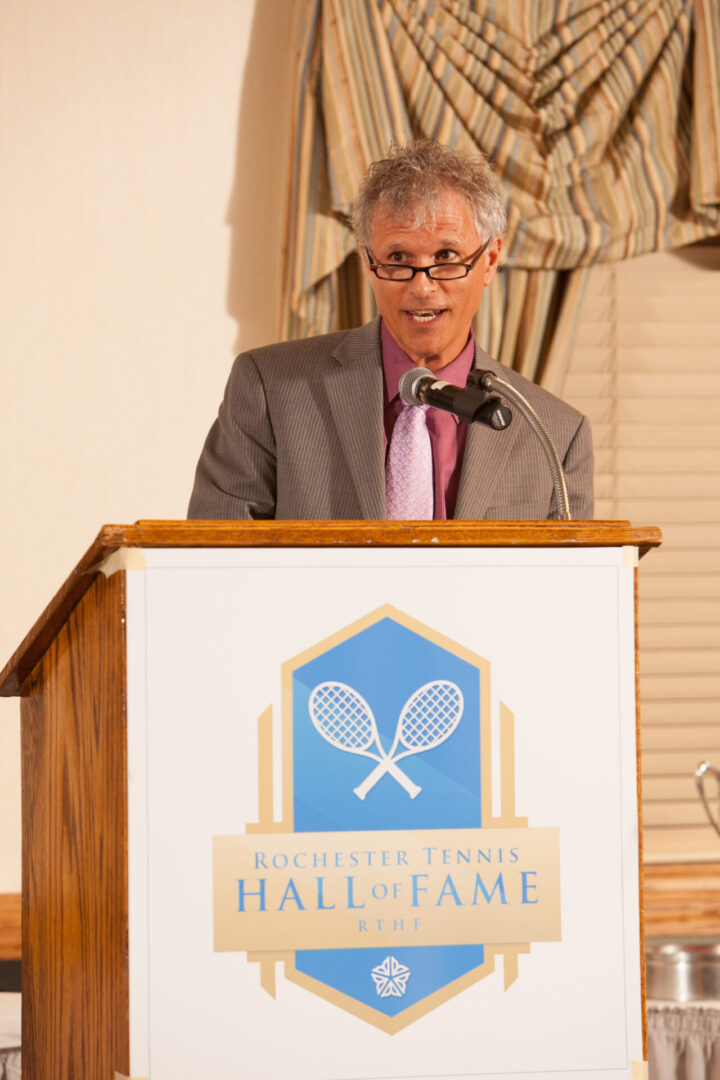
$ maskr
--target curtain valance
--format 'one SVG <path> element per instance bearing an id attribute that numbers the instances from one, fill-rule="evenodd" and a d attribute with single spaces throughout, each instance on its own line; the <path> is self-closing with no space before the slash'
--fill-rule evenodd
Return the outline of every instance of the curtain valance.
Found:
<path id="1" fill-rule="evenodd" d="M 720 233 L 720 5 L 714 0 L 470 0 L 304 0 L 298 45 L 294 135 L 287 226 L 283 326 L 284 336 L 303 336 L 356 322 L 372 311 L 370 296 L 346 262 L 356 246 L 346 220 L 357 186 L 370 161 L 383 156 L 390 142 L 413 136 L 433 137 L 454 146 L 482 149 L 493 161 L 507 193 L 509 216 L 505 261 L 509 269 L 548 271 L 547 295 L 566 287 L 561 272 L 683 245 Z"/>

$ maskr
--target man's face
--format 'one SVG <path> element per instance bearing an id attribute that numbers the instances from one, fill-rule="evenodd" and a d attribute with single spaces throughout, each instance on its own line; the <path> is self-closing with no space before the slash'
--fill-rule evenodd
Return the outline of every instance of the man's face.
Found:
<path id="1" fill-rule="evenodd" d="M 494 238 L 467 277 L 453 280 L 438 281 L 417 273 L 408 281 L 383 281 L 368 270 L 368 262 L 364 260 L 379 311 L 391 335 L 416 364 L 437 371 L 453 360 L 461 352 L 467 341 L 473 317 L 479 305 L 484 287 L 489 284 L 495 272 L 502 243 L 501 238 Z M 367 245 L 376 263 L 422 266 L 451 261 L 468 262 L 487 239 L 479 234 L 469 202 L 457 192 L 447 189 L 429 209 L 426 215 L 415 213 L 414 206 L 406 216 L 380 204 L 374 211 Z"/>

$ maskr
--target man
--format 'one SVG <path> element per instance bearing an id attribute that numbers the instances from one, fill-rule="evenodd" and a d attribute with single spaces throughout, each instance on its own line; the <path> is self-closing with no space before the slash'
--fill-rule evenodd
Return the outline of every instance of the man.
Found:
<path id="1" fill-rule="evenodd" d="M 491 359 L 474 341 L 470 323 L 497 268 L 505 225 L 504 207 L 494 174 L 486 160 L 461 154 L 430 140 L 418 140 L 371 165 L 355 201 L 353 224 L 380 315 L 362 328 L 252 350 L 236 359 L 216 422 L 210 430 L 199 462 L 189 509 L 190 518 L 229 519 L 381 519 L 385 518 L 540 519 L 554 516 L 551 475 L 539 440 L 517 410 L 509 428 L 499 431 L 477 424 L 466 426 L 449 413 L 404 406 L 398 395 L 398 377 L 415 365 L 442 373 L 443 380 L 463 387 L 473 365 L 499 374 L 524 394 L 544 422 L 564 465 L 573 519 L 592 517 L 592 449 L 588 419 L 543 390 Z"/>

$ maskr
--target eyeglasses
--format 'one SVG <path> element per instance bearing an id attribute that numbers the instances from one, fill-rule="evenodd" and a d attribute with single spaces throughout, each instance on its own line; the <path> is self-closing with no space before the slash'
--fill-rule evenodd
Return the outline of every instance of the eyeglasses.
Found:
<path id="1" fill-rule="evenodd" d="M 379 279 L 393 281 L 409 281 L 418 273 L 425 273 L 430 280 L 454 280 L 466 277 L 475 266 L 488 247 L 492 236 L 483 245 L 470 259 L 468 263 L 453 262 L 434 264 L 422 267 L 411 266 L 403 264 L 378 264 L 367 246 L 365 247 L 370 269 Z"/>

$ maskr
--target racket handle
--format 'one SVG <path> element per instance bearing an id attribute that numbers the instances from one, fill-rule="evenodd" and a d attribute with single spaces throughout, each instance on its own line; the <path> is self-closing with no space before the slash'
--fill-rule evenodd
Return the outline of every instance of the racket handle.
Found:
<path id="1" fill-rule="evenodd" d="M 376 767 L 354 791 L 358 798 L 364 800 L 369 792 L 388 771 L 393 777 L 404 789 L 410 797 L 414 798 L 421 792 L 422 788 L 413 783 L 407 775 L 389 758 L 380 762 Z"/>

